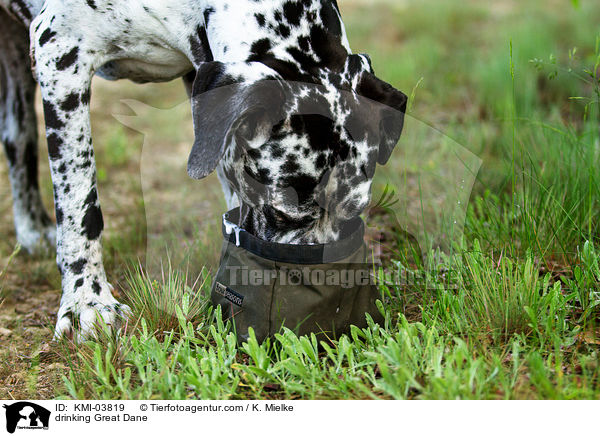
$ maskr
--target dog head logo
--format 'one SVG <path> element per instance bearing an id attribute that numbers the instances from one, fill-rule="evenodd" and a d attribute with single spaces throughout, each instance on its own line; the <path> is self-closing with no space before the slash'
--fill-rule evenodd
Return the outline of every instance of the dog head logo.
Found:
<path id="1" fill-rule="evenodd" d="M 18 402 L 11 405 L 2 405 L 6 410 L 6 428 L 9 433 L 14 433 L 17 428 L 22 429 L 49 429 L 50 411 L 40 406 L 30 402 Z"/>

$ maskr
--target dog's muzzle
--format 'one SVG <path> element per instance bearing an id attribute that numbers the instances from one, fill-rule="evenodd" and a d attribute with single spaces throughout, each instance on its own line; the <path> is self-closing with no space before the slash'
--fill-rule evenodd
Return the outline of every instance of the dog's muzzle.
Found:
<path id="1" fill-rule="evenodd" d="M 234 209 L 223 216 L 223 230 L 224 240 L 219 269 L 212 285 L 212 301 L 214 305 L 220 305 L 225 319 L 232 319 L 240 342 L 249 339 L 248 329 L 252 326 L 259 342 L 287 327 L 299 335 L 312 333 L 323 334 L 334 338 L 349 331 L 351 325 L 365 328 L 367 312 L 377 322 L 383 321 L 374 301 L 381 297 L 374 280 L 373 266 L 367 263 L 367 250 L 364 240 L 364 222 L 358 217 L 347 224 L 339 241 L 327 244 L 305 245 L 281 244 L 261 240 L 233 223 L 239 222 L 240 209 Z"/>

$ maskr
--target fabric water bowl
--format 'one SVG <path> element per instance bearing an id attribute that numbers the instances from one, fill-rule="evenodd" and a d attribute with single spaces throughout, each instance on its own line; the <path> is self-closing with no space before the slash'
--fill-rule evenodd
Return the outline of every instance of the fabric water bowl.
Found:
<path id="1" fill-rule="evenodd" d="M 348 224 L 340 240 L 329 244 L 307 245 L 281 244 L 261 240 L 232 223 L 239 222 L 239 209 L 234 209 L 223 216 L 223 232 L 224 240 L 219 268 L 213 283 L 211 297 L 213 305 L 220 305 L 224 318 L 232 320 L 240 342 L 247 341 L 249 328 L 253 328 L 259 342 L 287 327 L 299 335 L 314 333 L 334 338 L 349 331 L 350 325 L 365 327 L 367 312 L 377 322 L 382 322 L 382 317 L 374 302 L 381 297 L 373 279 L 373 266 L 367 263 L 367 250 L 364 240 L 364 223 L 359 217 Z"/>

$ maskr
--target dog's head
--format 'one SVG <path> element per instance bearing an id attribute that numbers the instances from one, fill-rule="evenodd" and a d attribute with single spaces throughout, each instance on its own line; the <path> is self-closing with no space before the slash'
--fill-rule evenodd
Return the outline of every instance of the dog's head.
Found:
<path id="1" fill-rule="evenodd" d="M 361 213 L 369 204 L 371 185 L 377 163 L 382 165 L 387 162 L 400 136 L 407 99 L 405 95 L 374 76 L 368 57 L 364 55 L 349 55 L 338 71 L 322 70 L 309 81 L 286 81 L 280 69 L 257 62 L 234 64 L 211 62 L 204 64 L 197 73 L 193 91 L 195 143 L 189 158 L 188 171 L 191 177 L 198 179 L 208 176 L 219 164 L 231 188 L 237 195 L 245 210 L 244 228 L 259 237 L 276 242 L 299 243 L 329 242 L 338 238 L 343 224 Z"/>

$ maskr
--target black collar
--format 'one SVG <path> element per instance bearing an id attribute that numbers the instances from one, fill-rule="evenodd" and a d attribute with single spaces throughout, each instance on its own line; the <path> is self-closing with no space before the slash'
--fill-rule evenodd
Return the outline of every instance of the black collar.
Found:
<path id="1" fill-rule="evenodd" d="M 260 257 L 278 262 L 309 265 L 331 263 L 341 261 L 356 252 L 363 245 L 365 228 L 361 218 L 357 217 L 347 223 L 342 232 L 342 239 L 326 244 L 299 245 L 293 244 L 283 244 L 262 240 L 235 225 L 239 222 L 240 214 L 240 209 L 236 208 L 223 215 L 222 231 L 224 238 L 232 244 L 236 245 Z"/>

